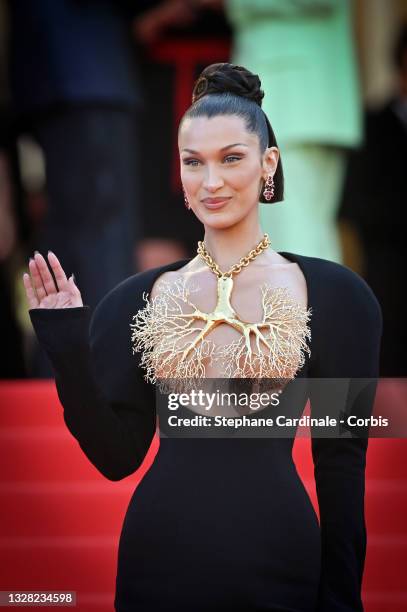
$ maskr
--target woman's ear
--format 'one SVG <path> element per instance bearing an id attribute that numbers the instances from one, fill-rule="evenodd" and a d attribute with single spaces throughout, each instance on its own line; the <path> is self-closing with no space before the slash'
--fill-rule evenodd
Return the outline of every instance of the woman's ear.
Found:
<path id="1" fill-rule="evenodd" d="M 274 146 L 272 147 L 268 147 L 265 151 L 263 155 L 263 161 L 262 165 L 263 169 L 263 177 L 265 181 L 268 175 L 270 174 L 274 175 L 276 171 L 278 163 L 279 157 L 279 149 Z"/>

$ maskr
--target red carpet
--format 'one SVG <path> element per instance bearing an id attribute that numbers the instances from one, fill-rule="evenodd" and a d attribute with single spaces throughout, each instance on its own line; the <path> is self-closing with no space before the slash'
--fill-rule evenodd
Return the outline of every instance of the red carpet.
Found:
<path id="1" fill-rule="evenodd" d="M 154 440 L 144 463 L 137 473 L 119 482 L 107 481 L 90 463 L 65 425 L 53 382 L 43 381 L 0 382 L 0 463 L 1 467 L 0 486 L 0 590 L 72 590 L 77 592 L 77 609 L 81 612 L 112 612 L 113 606 L 118 540 L 125 512 L 133 490 L 154 458 L 158 445 L 158 439 Z M 407 612 L 406 560 L 407 554 L 407 489 L 406 485 L 407 441 L 395 439 L 372 439 L 369 443 L 367 470 L 366 512 L 368 532 L 368 547 L 364 583 L 365 612 Z M 294 455 L 298 470 L 315 504 L 315 491 L 309 439 L 296 439 Z"/>

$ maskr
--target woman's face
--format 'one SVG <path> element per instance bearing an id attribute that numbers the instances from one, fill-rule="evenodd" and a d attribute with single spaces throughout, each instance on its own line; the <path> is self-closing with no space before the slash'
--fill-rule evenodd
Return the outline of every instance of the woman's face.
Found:
<path id="1" fill-rule="evenodd" d="M 182 183 L 191 208 L 202 223 L 206 226 L 220 229 L 234 225 L 249 214 L 257 211 L 258 203 L 262 181 L 267 178 L 268 173 L 275 174 L 279 153 L 277 147 L 268 148 L 262 156 L 257 134 L 248 132 L 243 119 L 236 115 L 223 115 L 210 118 L 204 117 L 186 118 L 181 125 L 178 141 L 179 145 Z"/>

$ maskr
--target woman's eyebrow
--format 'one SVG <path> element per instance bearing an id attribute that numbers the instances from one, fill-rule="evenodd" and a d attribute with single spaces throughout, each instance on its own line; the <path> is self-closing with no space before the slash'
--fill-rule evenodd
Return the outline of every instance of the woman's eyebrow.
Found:
<path id="1" fill-rule="evenodd" d="M 227 145 L 221 148 L 220 151 L 223 151 L 230 148 L 237 146 L 244 146 L 248 148 L 248 147 L 249 146 L 244 143 L 232 143 L 234 144 Z M 188 148 L 185 148 L 181 150 L 184 151 L 194 154 L 199 154 L 199 152 Z"/>

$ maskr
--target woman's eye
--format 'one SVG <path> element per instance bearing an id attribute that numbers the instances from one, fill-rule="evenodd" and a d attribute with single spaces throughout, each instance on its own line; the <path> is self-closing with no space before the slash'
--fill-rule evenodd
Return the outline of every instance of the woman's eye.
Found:
<path id="1" fill-rule="evenodd" d="M 196 166 L 200 163 L 199 160 L 195 159 L 184 159 L 183 161 L 184 165 L 192 166 Z"/>
<path id="2" fill-rule="evenodd" d="M 225 161 L 232 162 L 237 161 L 235 160 L 240 160 L 241 158 L 240 156 L 230 155 L 225 158 Z"/>

